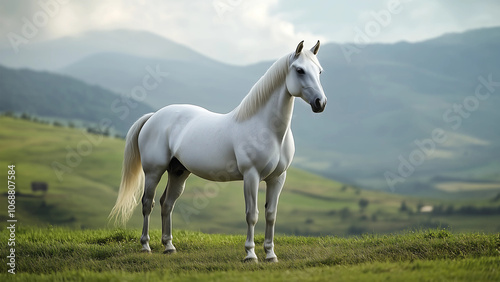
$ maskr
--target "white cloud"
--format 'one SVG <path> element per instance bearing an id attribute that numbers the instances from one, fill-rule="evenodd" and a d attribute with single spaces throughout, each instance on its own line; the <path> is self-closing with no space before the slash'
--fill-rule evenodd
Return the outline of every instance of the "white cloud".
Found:
<path id="1" fill-rule="evenodd" d="M 274 59 L 288 52 L 292 52 L 299 41 L 305 39 L 309 41 L 310 45 L 314 45 L 316 39 L 323 39 L 318 35 L 296 31 L 293 23 L 279 18 L 271 13 L 271 9 L 277 5 L 278 1 L 255 0 L 251 2 L 247 0 L 182 1 L 121 1 L 117 0 L 105 1 L 91 0 L 89 1 L 71 1 L 66 4 L 62 4 L 56 16 L 50 19 L 49 23 L 34 41 L 78 34 L 90 30 L 101 29 L 132 29 L 147 30 L 163 36 L 190 47 L 208 56 L 228 63 L 243 64 L 254 62 L 266 59 Z M 25 10 L 28 17 L 41 8 L 33 4 L 29 10 Z M 15 17 L 11 20 L 16 21 Z"/>
<path id="2" fill-rule="evenodd" d="M 274 8 L 278 1 L 271 1 L 259 0 L 246 3 L 242 3 L 240 7 L 236 7 L 233 11 L 226 13 L 217 25 L 217 31 L 213 36 L 220 40 L 233 43 L 228 48 L 236 48 L 237 51 L 229 61 L 241 61 L 238 57 L 245 52 L 245 60 L 248 62 L 276 58 L 293 51 L 298 43 L 302 40 L 306 40 L 312 47 L 317 39 L 323 39 L 323 37 L 306 32 L 298 32 L 292 22 L 284 20 L 278 16 L 271 13 L 271 9 Z M 220 55 L 227 56 L 227 50 L 212 50 L 215 52 L 220 52 Z"/>
<path id="3" fill-rule="evenodd" d="M 116 29 L 147 30 L 186 45 L 208 56 L 228 63 L 243 64 L 268 59 L 274 59 L 293 50 L 300 40 L 305 40 L 311 47 L 317 39 L 339 42 L 352 42 L 355 27 L 362 27 L 371 18 L 370 12 L 377 12 L 387 7 L 387 1 L 383 0 L 337 1 L 267 0 L 196 0 L 188 1 L 166 0 L 90 0 L 82 1 L 68 0 L 40 31 L 31 42 L 80 33 L 91 30 Z M 402 40 L 415 41 L 438 36 L 446 32 L 453 32 L 486 26 L 500 25 L 500 19 L 497 15 L 500 7 L 500 2 L 493 0 L 485 0 L 480 3 L 448 0 L 426 0 L 418 1 L 400 0 L 403 6 L 403 12 L 393 16 L 392 23 L 375 38 L 372 42 L 393 42 Z M 36 12 L 41 10 L 40 2 L 48 3 L 62 0 L 18 1 L 0 0 L 0 46 L 8 46 L 7 32 L 20 32 L 23 24 L 23 17 L 31 19 Z"/>

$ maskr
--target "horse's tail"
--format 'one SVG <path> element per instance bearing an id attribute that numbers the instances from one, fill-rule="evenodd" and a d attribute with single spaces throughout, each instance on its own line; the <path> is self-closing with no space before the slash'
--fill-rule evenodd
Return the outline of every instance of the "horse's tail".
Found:
<path id="1" fill-rule="evenodd" d="M 139 148 L 138 145 L 138 135 L 146 121 L 154 114 L 152 112 L 141 117 L 132 125 L 127 134 L 124 152 L 124 158 L 122 168 L 122 176 L 118 196 L 115 205 L 109 215 L 109 219 L 115 218 L 115 225 L 118 221 L 124 225 L 128 221 L 132 214 L 144 189 L 144 172 L 142 168 Z"/>

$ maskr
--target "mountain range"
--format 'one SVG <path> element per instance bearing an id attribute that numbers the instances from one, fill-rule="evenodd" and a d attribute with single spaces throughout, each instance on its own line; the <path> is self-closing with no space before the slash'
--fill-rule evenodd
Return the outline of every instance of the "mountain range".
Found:
<path id="1" fill-rule="evenodd" d="M 326 43 L 322 45 L 318 57 L 325 70 L 321 78 L 328 101 L 326 111 L 319 115 L 313 114 L 308 106 L 298 100 L 292 123 L 297 149 L 294 165 L 342 181 L 368 188 L 388 189 L 402 193 L 432 194 L 436 190 L 454 183 L 483 187 L 484 183 L 500 189 L 500 132 L 498 128 L 500 99 L 498 95 L 500 91 L 500 28 L 487 28 L 452 34 L 417 43 L 374 44 L 362 45 Z M 130 117 L 119 129 L 125 131 L 136 116 L 172 103 L 187 103 L 196 104 L 218 112 L 228 112 L 236 106 L 258 79 L 273 62 L 268 61 L 246 66 L 228 65 L 206 57 L 186 47 L 156 35 L 140 31 L 118 30 L 90 32 L 77 37 L 67 37 L 32 45 L 19 56 L 12 56 L 11 50 L 0 50 L 0 64 L 8 68 L 1 68 L 0 89 L 2 98 L 11 88 L 6 83 L 41 87 L 50 85 L 52 92 L 62 91 L 71 95 L 68 85 L 78 82 L 84 93 L 97 93 L 110 98 L 102 99 L 108 109 L 113 97 L 140 98 L 140 108 L 134 108 Z M 33 101 L 33 107 L 44 106 L 36 99 L 37 91 L 15 90 L 24 101 Z M 138 92 L 146 77 L 156 77 L 155 86 L 144 92 Z M 55 78 L 37 82 L 35 77 L 44 75 Z M 94 107 L 77 100 L 80 106 L 90 111 Z M 27 67 L 38 71 L 19 70 Z M 475 94 L 480 87 L 480 96 Z"/>
<path id="2" fill-rule="evenodd" d="M 136 102 L 118 95 L 97 85 L 90 85 L 77 79 L 63 75 L 26 69 L 11 69 L 0 66 L 0 111 L 24 113 L 37 117 L 47 117 L 81 122 L 101 132 L 105 132 L 112 128 L 124 136 L 131 124 L 146 112 L 152 112 L 153 108 L 145 104 Z"/>

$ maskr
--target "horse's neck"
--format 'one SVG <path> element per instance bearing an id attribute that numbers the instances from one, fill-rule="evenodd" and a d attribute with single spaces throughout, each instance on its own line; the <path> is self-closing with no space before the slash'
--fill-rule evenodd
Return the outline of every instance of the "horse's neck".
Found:
<path id="1" fill-rule="evenodd" d="M 277 136 L 277 138 L 282 138 L 288 129 L 290 125 L 293 109 L 294 98 L 291 96 L 286 87 L 286 76 L 288 69 L 290 55 L 283 57 L 276 61 L 251 89 L 249 94 L 243 99 L 240 105 L 231 112 L 231 116 L 238 122 L 244 122 L 251 119 L 253 123 L 260 123 L 260 126 L 272 130 Z"/>
<path id="2" fill-rule="evenodd" d="M 262 109 L 262 113 L 253 117 L 254 118 L 259 118 L 263 125 L 273 132 L 278 138 L 282 139 L 290 126 L 293 113 L 294 103 L 294 97 L 289 94 L 284 82 L 282 85 L 276 88 Z"/>

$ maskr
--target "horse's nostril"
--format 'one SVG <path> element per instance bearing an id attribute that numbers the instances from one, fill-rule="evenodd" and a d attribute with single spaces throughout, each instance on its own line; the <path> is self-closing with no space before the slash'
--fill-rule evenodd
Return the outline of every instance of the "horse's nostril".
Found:
<path id="1" fill-rule="evenodd" d="M 316 108 L 321 108 L 321 99 L 317 98 L 315 101 L 315 104 Z"/>

